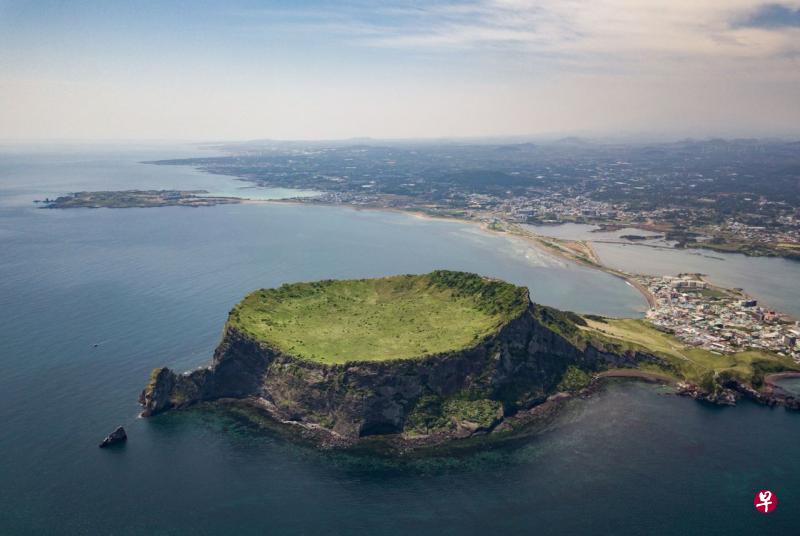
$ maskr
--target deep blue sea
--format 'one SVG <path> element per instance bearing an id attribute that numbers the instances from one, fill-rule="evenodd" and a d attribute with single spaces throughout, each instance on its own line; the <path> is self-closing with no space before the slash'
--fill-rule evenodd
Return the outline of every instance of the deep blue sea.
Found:
<path id="1" fill-rule="evenodd" d="M 640 315 L 646 305 L 635 291 L 615 277 L 562 263 L 514 239 L 486 234 L 472 226 L 369 211 L 271 204 L 188 208 L 56 211 L 38 209 L 31 201 L 83 189 L 178 188 L 231 192 L 247 184 L 181 167 L 140 164 L 145 160 L 204 154 L 194 146 L 8 147 L 0 149 L 0 534 L 797 534 L 800 509 L 800 415 L 743 403 L 735 408 L 711 408 L 651 386 L 629 381 L 613 382 L 591 400 L 576 400 L 541 433 L 516 444 L 445 457 L 390 459 L 300 447 L 221 412 L 187 411 L 138 420 L 136 399 L 152 367 L 167 365 L 183 370 L 205 364 L 218 341 L 227 312 L 247 291 L 291 281 L 335 277 L 364 277 L 447 268 L 477 271 L 529 286 L 534 300 L 568 309 L 612 315 Z M 781 503 L 769 517 L 756 513 L 751 499 L 757 489 L 773 489 Z M 120 449 L 100 450 L 96 444 L 119 423 L 125 425 L 130 440 Z M 281 197 L 285 192 L 256 192 L 257 197 Z"/>

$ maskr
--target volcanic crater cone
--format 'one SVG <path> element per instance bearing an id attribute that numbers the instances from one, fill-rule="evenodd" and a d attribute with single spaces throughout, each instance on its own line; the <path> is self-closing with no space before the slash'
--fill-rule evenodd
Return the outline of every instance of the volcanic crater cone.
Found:
<path id="1" fill-rule="evenodd" d="M 203 401 L 222 400 L 242 404 L 280 423 L 298 425 L 300 430 L 326 442 L 350 444 L 366 436 L 387 435 L 413 442 L 433 442 L 491 432 L 505 419 L 544 401 L 571 365 L 594 369 L 599 362 L 627 358 L 571 343 L 558 327 L 574 329 L 575 315 L 532 304 L 526 288 L 474 274 L 441 270 L 421 275 L 402 275 L 376 279 L 334 280 L 291 284 L 252 292 L 230 311 L 222 339 L 209 366 L 179 375 L 165 367 L 154 370 L 140 398 L 144 417 Z"/>

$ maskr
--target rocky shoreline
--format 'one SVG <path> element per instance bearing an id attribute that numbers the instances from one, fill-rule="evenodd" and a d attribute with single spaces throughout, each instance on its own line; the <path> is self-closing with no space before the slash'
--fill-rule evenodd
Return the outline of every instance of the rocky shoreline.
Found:
<path id="1" fill-rule="evenodd" d="M 696 400 L 723 406 L 734 406 L 740 399 L 744 398 L 759 404 L 766 405 L 771 407 L 782 406 L 788 410 L 800 411 L 800 398 L 785 391 L 768 388 L 760 391 L 735 379 L 730 379 L 723 382 L 713 391 L 706 391 L 693 384 L 682 382 L 678 383 L 677 393 L 681 395 L 690 397 Z"/>
<path id="2" fill-rule="evenodd" d="M 329 365 L 293 357 L 228 325 L 210 366 L 180 375 L 165 367 L 155 370 L 140 397 L 144 417 L 213 400 L 243 405 L 293 429 L 322 446 L 350 446 L 379 438 L 411 449 L 514 430 L 559 404 L 568 394 L 559 393 L 558 385 L 570 367 L 597 372 L 610 368 L 631 367 L 646 362 L 667 366 L 659 357 L 637 351 L 611 352 L 590 344 L 580 347 L 557 332 L 553 323 L 560 312 L 533 304 L 530 300 L 522 313 L 499 328 L 496 333 L 465 350 L 404 360 L 359 362 Z"/>
<path id="3" fill-rule="evenodd" d="M 588 385 L 578 390 L 555 392 L 533 405 L 509 415 L 500 415 L 488 428 L 467 422 L 455 423 L 452 429 L 424 435 L 403 433 L 381 434 L 364 437 L 356 437 L 340 434 L 317 423 L 286 419 L 274 404 L 259 396 L 240 398 L 221 398 L 209 401 L 244 416 L 250 422 L 273 431 L 289 439 L 325 449 L 344 449 L 363 448 L 372 452 L 381 451 L 391 454 L 421 453 L 432 448 L 439 452 L 446 447 L 465 449 L 528 437 L 553 419 L 567 402 L 576 398 L 588 399 L 597 394 L 608 380 L 624 379 L 673 386 L 675 395 L 692 398 L 699 402 L 722 406 L 735 406 L 741 398 L 772 407 L 784 406 L 787 410 L 800 411 L 800 399 L 785 393 L 774 393 L 769 388 L 759 391 L 739 382 L 729 381 L 716 393 L 707 392 L 690 383 L 677 381 L 667 376 L 631 368 L 622 368 L 596 372 Z M 174 409 L 188 408 L 198 402 L 190 402 L 148 414 L 146 388 L 139 400 L 145 408 L 142 415 L 146 417 Z"/>

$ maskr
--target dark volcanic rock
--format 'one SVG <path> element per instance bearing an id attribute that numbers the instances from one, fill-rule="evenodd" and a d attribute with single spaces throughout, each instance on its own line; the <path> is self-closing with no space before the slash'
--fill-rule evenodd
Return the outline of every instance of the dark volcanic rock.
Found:
<path id="1" fill-rule="evenodd" d="M 127 441 L 127 435 L 123 427 L 119 425 L 119 427 L 106 437 L 99 445 L 100 448 L 104 448 Z"/>
<path id="2" fill-rule="evenodd" d="M 151 379 L 146 389 L 139 395 L 139 403 L 145 408 L 141 415 L 145 417 L 159 413 L 171 407 L 170 396 L 175 383 L 175 374 L 166 367 L 154 370 L 151 374 Z"/>
<path id="3" fill-rule="evenodd" d="M 800 398 L 792 397 L 785 397 L 782 402 L 786 409 L 794 411 L 800 411 Z"/>
<path id="4" fill-rule="evenodd" d="M 734 379 L 731 379 L 725 382 L 724 386 L 739 393 L 743 396 L 755 402 L 766 405 L 771 407 L 781 405 L 790 410 L 800 410 L 800 399 L 796 398 L 784 390 L 772 388 L 765 391 L 759 391 Z"/>
<path id="5" fill-rule="evenodd" d="M 737 401 L 737 393 L 734 389 L 720 387 L 712 392 L 708 392 L 693 384 L 684 382 L 680 382 L 677 386 L 677 394 L 690 397 L 696 400 L 722 406 L 735 406 Z"/>
<path id="6" fill-rule="evenodd" d="M 178 375 L 166 368 L 156 369 L 140 397 L 144 417 L 203 401 L 234 398 L 246 399 L 278 421 L 289 422 L 317 430 L 323 429 L 336 438 L 351 442 L 367 436 L 404 433 L 426 402 L 440 408 L 449 401 L 467 399 L 485 407 L 494 404 L 500 408 L 497 416 L 485 415 L 482 424 L 474 423 L 468 409 L 464 415 L 444 416 L 452 438 L 490 432 L 506 417 L 544 403 L 571 364 L 591 371 L 610 366 L 632 366 L 643 360 L 661 362 L 659 358 L 638 352 L 614 352 L 596 348 L 590 344 L 581 348 L 538 320 L 535 311 L 536 306 L 529 302 L 528 308 L 504 325 L 492 336 L 465 350 L 400 360 L 353 362 L 327 365 L 289 355 L 228 325 L 209 367 Z"/>
<path id="7" fill-rule="evenodd" d="M 706 391 L 696 385 L 684 382 L 679 383 L 677 390 L 678 394 L 718 405 L 736 405 L 737 400 L 742 397 L 757 403 L 771 407 L 782 406 L 789 410 L 800 410 L 800 399 L 779 391 L 760 391 L 735 379 L 724 379 L 713 392 Z"/>

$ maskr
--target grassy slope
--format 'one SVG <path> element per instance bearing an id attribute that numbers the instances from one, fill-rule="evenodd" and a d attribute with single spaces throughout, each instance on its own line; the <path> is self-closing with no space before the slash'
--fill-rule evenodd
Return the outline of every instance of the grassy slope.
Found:
<path id="1" fill-rule="evenodd" d="M 729 355 L 720 355 L 705 350 L 684 345 L 673 336 L 659 331 L 642 319 L 607 319 L 603 322 L 586 318 L 587 326 L 582 328 L 587 338 L 616 343 L 628 349 L 644 349 L 668 359 L 676 370 L 671 373 L 681 379 L 685 379 L 693 383 L 702 384 L 714 373 L 732 376 L 755 385 L 760 384 L 765 373 L 782 370 L 800 370 L 800 367 L 789 358 L 785 358 L 772 353 L 759 351 L 747 351 Z"/>
<path id="2" fill-rule="evenodd" d="M 499 282 L 490 282 L 472 274 L 442 271 L 420 276 L 397 276 L 388 278 L 291 284 L 275 289 L 260 290 L 250 294 L 232 311 L 229 321 L 232 325 L 293 355 L 329 364 L 352 361 L 400 359 L 470 347 L 493 332 L 510 317 L 518 314 L 527 303 L 526 289 Z"/>

